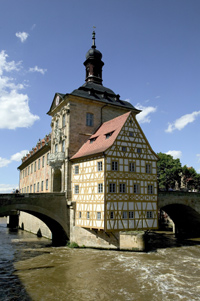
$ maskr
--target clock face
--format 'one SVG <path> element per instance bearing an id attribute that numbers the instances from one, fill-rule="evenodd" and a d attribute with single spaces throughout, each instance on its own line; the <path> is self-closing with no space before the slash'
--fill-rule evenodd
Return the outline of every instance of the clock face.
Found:
<path id="1" fill-rule="evenodd" d="M 59 96 L 57 96 L 56 99 L 56 105 L 60 104 L 59 103 Z"/>

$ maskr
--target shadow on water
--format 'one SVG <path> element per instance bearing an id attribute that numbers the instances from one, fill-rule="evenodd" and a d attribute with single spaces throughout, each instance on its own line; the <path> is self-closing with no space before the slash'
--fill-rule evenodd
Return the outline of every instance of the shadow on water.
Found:
<path id="1" fill-rule="evenodd" d="M 0 300 L 7 301 L 30 301 L 32 300 L 23 284 L 20 279 L 16 274 L 15 263 L 19 260 L 24 260 L 41 255 L 41 252 L 45 254 L 45 251 L 41 249 L 51 246 L 48 240 L 42 239 L 37 239 L 34 235 L 32 240 L 28 239 L 26 240 L 26 235 L 28 234 L 20 230 L 16 231 L 9 230 L 6 226 L 6 220 L 1 218 L 0 219 Z M 28 233 L 29 238 L 31 233 Z M 34 250 L 32 249 L 34 245 Z"/>
<path id="2" fill-rule="evenodd" d="M 174 248 L 186 246 L 191 246 L 200 245 L 200 238 L 190 238 L 182 236 L 176 237 L 174 233 L 167 231 L 151 231 L 147 233 L 149 234 L 148 235 L 147 242 L 148 240 L 147 247 L 147 251 L 157 251 L 157 249 L 168 248 Z"/>

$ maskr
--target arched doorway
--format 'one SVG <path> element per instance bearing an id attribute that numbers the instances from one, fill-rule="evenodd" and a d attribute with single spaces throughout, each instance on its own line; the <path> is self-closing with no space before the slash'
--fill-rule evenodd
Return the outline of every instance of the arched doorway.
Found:
<path id="1" fill-rule="evenodd" d="M 54 170 L 53 183 L 53 192 L 61 192 L 61 173 L 60 169 L 56 169 Z"/>

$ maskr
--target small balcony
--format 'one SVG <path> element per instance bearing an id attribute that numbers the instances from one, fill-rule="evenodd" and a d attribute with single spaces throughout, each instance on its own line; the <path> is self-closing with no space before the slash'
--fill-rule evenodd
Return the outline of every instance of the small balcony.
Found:
<path id="1" fill-rule="evenodd" d="M 50 166 L 54 169 L 58 169 L 61 168 L 62 164 L 63 164 L 64 160 L 65 157 L 63 152 L 56 152 L 58 153 L 49 154 L 49 162 L 48 162 Z"/>

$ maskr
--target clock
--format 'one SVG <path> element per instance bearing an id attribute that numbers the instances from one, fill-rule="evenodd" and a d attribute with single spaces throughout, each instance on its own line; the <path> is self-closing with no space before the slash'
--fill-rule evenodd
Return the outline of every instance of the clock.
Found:
<path id="1" fill-rule="evenodd" d="M 56 99 L 56 107 L 59 103 L 59 96 L 57 96 Z"/>

